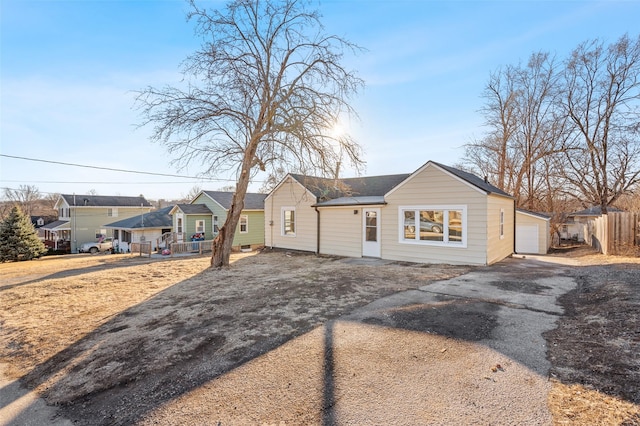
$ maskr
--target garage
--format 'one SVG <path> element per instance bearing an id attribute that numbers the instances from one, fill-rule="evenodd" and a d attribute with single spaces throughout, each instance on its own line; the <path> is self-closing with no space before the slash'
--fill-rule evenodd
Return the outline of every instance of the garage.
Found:
<path id="1" fill-rule="evenodd" d="M 529 254 L 546 254 L 549 248 L 550 234 L 550 218 L 544 214 L 536 213 L 520 209 L 516 210 L 516 236 L 515 249 L 516 253 Z"/>
<path id="2" fill-rule="evenodd" d="M 527 253 L 531 254 L 539 252 L 538 229 L 538 225 L 521 225 L 516 227 L 516 253 Z"/>

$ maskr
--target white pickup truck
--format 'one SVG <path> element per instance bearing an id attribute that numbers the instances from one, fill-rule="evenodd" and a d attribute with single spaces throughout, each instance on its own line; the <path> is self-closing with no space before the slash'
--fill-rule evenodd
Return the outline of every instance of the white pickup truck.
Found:
<path id="1" fill-rule="evenodd" d="M 106 238 L 100 242 L 89 242 L 82 244 L 79 248 L 79 253 L 96 253 L 100 252 L 111 251 L 113 247 L 113 238 Z"/>

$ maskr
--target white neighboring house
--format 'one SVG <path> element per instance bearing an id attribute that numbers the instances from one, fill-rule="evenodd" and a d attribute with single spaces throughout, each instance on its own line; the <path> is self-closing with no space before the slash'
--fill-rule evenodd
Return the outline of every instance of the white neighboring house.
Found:
<path id="1" fill-rule="evenodd" d="M 143 214 L 115 222 L 105 225 L 105 228 L 112 230 L 114 239 L 118 239 L 118 246 L 117 251 L 121 253 L 126 253 L 129 249 L 130 243 L 147 242 L 152 242 L 152 250 L 157 250 L 157 242 L 164 234 L 172 231 L 172 216 L 168 213 L 172 210 L 173 206 L 169 206 L 159 210 Z"/>
<path id="2" fill-rule="evenodd" d="M 585 242 L 584 232 L 588 222 L 601 216 L 602 212 L 601 206 L 594 206 L 587 209 L 568 214 L 561 228 L 560 234 L 560 238 L 564 240 L 572 240 L 578 242 Z M 608 212 L 614 213 L 615 212 L 622 212 L 622 210 L 612 207 L 608 207 Z"/>

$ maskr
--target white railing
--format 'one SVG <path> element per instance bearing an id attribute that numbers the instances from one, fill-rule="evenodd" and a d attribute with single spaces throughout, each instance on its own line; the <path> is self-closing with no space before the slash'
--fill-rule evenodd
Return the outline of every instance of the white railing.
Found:
<path id="1" fill-rule="evenodd" d="M 208 240 L 204 241 L 198 241 L 184 242 L 180 243 L 176 242 L 171 243 L 170 246 L 171 256 L 178 254 L 197 253 L 201 254 L 205 252 L 211 252 L 212 248 L 212 244 L 213 240 Z"/>

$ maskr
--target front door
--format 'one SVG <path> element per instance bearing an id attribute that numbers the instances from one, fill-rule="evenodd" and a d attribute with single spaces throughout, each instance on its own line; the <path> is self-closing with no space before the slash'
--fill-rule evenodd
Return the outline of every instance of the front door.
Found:
<path id="1" fill-rule="evenodd" d="M 381 257 L 380 240 L 380 208 L 376 209 L 363 209 L 363 246 L 362 255 L 366 257 Z"/>

